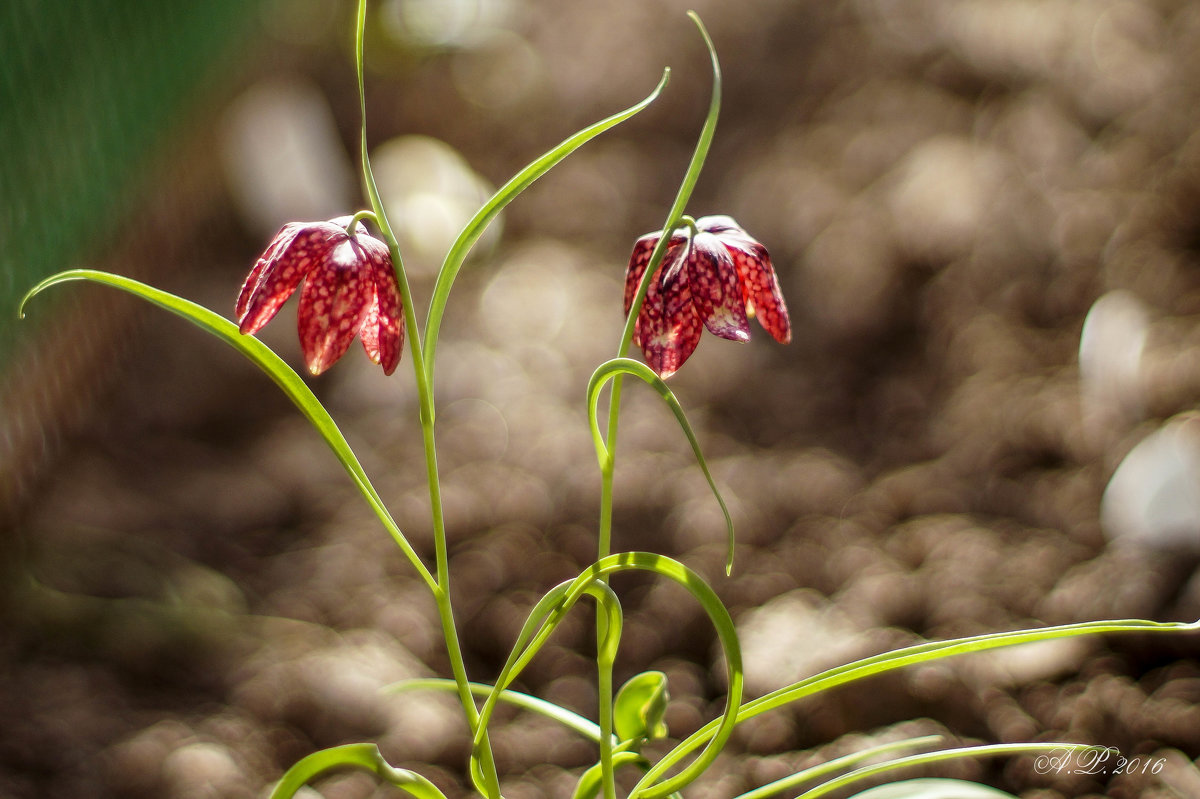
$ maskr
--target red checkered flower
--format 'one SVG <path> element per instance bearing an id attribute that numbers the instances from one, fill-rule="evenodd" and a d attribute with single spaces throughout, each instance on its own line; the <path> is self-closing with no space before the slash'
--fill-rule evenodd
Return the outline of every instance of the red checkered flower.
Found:
<path id="1" fill-rule="evenodd" d="M 289 223 L 279 231 L 248 276 L 236 301 L 236 314 L 242 334 L 253 334 L 271 320 L 303 279 L 305 284 L 300 298 L 298 312 L 299 336 L 306 364 L 314 376 L 324 371 L 346 353 L 355 335 L 359 335 L 368 357 L 390 375 L 399 363 L 404 339 L 404 320 L 402 304 L 387 244 L 367 234 L 360 224 L 352 235 L 347 229 L 352 217 L 347 216 L 324 222 Z"/>
<path id="2" fill-rule="evenodd" d="M 724 339 L 747 342 L 750 338 L 749 317 L 757 316 L 760 323 L 778 342 L 787 343 L 791 340 L 790 320 L 767 250 L 728 216 L 707 216 L 695 221 L 696 230 L 689 243 L 685 228 L 676 230 L 656 276 L 652 278 L 634 329 L 633 342 L 642 348 L 647 364 L 664 379 L 677 371 L 696 348 L 703 328 Z M 624 303 L 627 316 L 655 246 L 662 235 L 662 230 L 641 237 L 636 243 L 627 269 Z"/>

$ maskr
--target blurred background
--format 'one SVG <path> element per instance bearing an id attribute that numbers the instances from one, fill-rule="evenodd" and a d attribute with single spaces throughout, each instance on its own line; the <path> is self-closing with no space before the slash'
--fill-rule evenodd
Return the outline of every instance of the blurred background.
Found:
<path id="1" fill-rule="evenodd" d="M 688 212 L 730 214 L 770 249 L 792 316 L 794 343 L 705 341 L 673 382 L 732 507 L 740 544 L 733 578 L 725 579 L 722 519 L 681 435 L 657 398 L 629 387 L 618 455 L 615 547 L 664 551 L 704 573 L 729 605 L 744 640 L 751 696 L 860 656 L 919 640 L 1104 618 L 1200 618 L 1200 355 L 1200 6 L 1183 0 L 604 0 L 383 0 L 371 4 L 367 38 L 368 133 L 376 172 L 423 309 L 443 251 L 479 203 L 523 165 L 579 128 L 644 98 L 669 64 L 672 84 L 651 109 L 575 153 L 511 205 L 460 277 L 439 350 L 439 439 L 459 613 L 472 677 L 492 679 L 535 598 L 592 561 L 599 483 L 583 405 L 587 376 L 616 349 L 624 270 L 634 238 L 661 226 L 708 106 L 708 58 L 684 10 L 695 7 L 711 31 L 725 71 L 725 101 L 714 147 Z M 261 797 L 285 767 L 319 746 L 373 739 L 393 763 L 422 770 L 451 795 L 459 794 L 468 741 L 453 705 L 427 694 L 380 700 L 377 689 L 400 678 L 447 673 L 430 601 L 327 450 L 265 376 L 184 322 L 81 283 L 36 298 L 18 323 L 14 308 L 33 282 L 64 267 L 97 267 L 137 277 L 230 315 L 244 274 L 284 221 L 330 218 L 360 208 L 351 3 L 334 0 L 49 4 L 15 0 L 0 8 L 0 680 L 0 797 Z M 1200 671 L 1195 637 L 1120 637 L 1041 646 L 907 670 L 747 723 L 696 796 L 729 797 L 810 762 L 893 736 L 933 732 L 990 742 L 1064 738 L 1164 759 L 1159 775 L 1039 775 L 1028 760 L 956 765 L 938 774 L 981 780 L 1025 798 L 1200 796 Z M 311 385 L 335 416 L 413 543 L 430 554 L 423 465 L 408 361 L 388 380 L 355 350 Z M 717 712 L 724 684 L 711 630 L 685 593 L 644 579 L 616 580 L 628 614 L 618 678 L 656 667 L 671 677 L 670 730 L 684 736 Z M 509 797 L 563 796 L 594 753 L 546 721 L 506 715 L 495 742 Z M 581 612 L 532 666 L 520 686 L 594 717 L 589 618 Z M 261 337 L 297 365 L 293 301 Z M 385 796 L 369 777 L 342 774 L 321 785 L 325 797 Z"/>

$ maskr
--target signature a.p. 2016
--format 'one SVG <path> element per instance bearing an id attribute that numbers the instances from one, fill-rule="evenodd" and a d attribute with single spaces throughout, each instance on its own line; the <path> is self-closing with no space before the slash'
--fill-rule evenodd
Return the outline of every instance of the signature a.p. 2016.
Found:
<path id="1" fill-rule="evenodd" d="M 1034 761 L 1034 769 L 1038 774 L 1098 775 L 1105 774 L 1159 774 L 1165 766 L 1166 757 L 1134 756 L 1125 757 L 1116 747 L 1082 747 L 1058 750 L 1037 756 Z"/>

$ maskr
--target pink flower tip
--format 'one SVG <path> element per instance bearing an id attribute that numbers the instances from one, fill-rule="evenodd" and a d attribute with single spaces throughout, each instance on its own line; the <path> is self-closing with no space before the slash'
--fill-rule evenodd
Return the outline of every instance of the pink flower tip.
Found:
<path id="1" fill-rule="evenodd" d="M 358 224 L 353 234 L 347 230 L 351 216 L 322 222 L 288 223 L 278 232 L 250 272 L 238 296 L 235 309 L 241 333 L 253 334 L 270 321 L 303 280 L 304 284 L 298 307 L 299 338 L 307 367 L 314 376 L 320 374 L 345 354 L 356 335 L 360 337 L 367 356 L 390 376 L 400 361 L 404 339 L 403 307 L 387 244 L 369 234 Z"/>
<path id="2" fill-rule="evenodd" d="M 779 343 L 791 341 L 790 320 L 767 249 L 728 216 L 706 216 L 696 221 L 696 232 L 689 245 L 684 229 L 675 230 L 661 266 L 651 280 L 634 328 L 633 341 L 642 349 L 648 366 L 665 379 L 678 370 L 696 348 L 704 328 L 718 337 L 741 342 L 750 340 L 749 317 L 754 317 Z M 627 316 L 652 253 L 662 234 L 662 230 L 641 237 L 635 244 L 626 275 L 624 306 Z"/>

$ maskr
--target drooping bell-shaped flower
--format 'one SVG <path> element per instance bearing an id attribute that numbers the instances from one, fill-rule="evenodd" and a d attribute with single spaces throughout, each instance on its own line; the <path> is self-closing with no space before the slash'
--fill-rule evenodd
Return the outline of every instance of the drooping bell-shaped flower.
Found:
<path id="1" fill-rule="evenodd" d="M 354 337 L 359 334 L 368 357 L 391 375 L 400 361 L 404 338 L 404 320 L 402 303 L 387 244 L 367 234 L 359 223 L 352 235 L 347 229 L 352 217 L 347 216 L 324 222 L 289 223 L 279 231 L 248 276 L 236 301 L 236 314 L 242 334 L 254 334 L 272 319 L 303 279 L 305 285 L 299 301 L 298 316 L 299 338 L 306 363 L 313 376 L 321 373 L 346 353 Z"/>
<path id="2" fill-rule="evenodd" d="M 664 379 L 677 371 L 697 347 L 703 328 L 724 339 L 747 342 L 750 338 L 749 317 L 755 317 L 776 340 L 784 344 L 791 340 L 790 320 L 767 250 L 728 216 L 706 216 L 695 221 L 696 231 L 689 241 L 684 229 L 676 229 L 657 274 L 651 280 L 633 332 L 633 342 L 642 349 L 648 365 Z M 659 231 L 643 236 L 636 242 L 626 275 L 624 305 L 627 316 L 652 253 L 663 232 Z"/>

